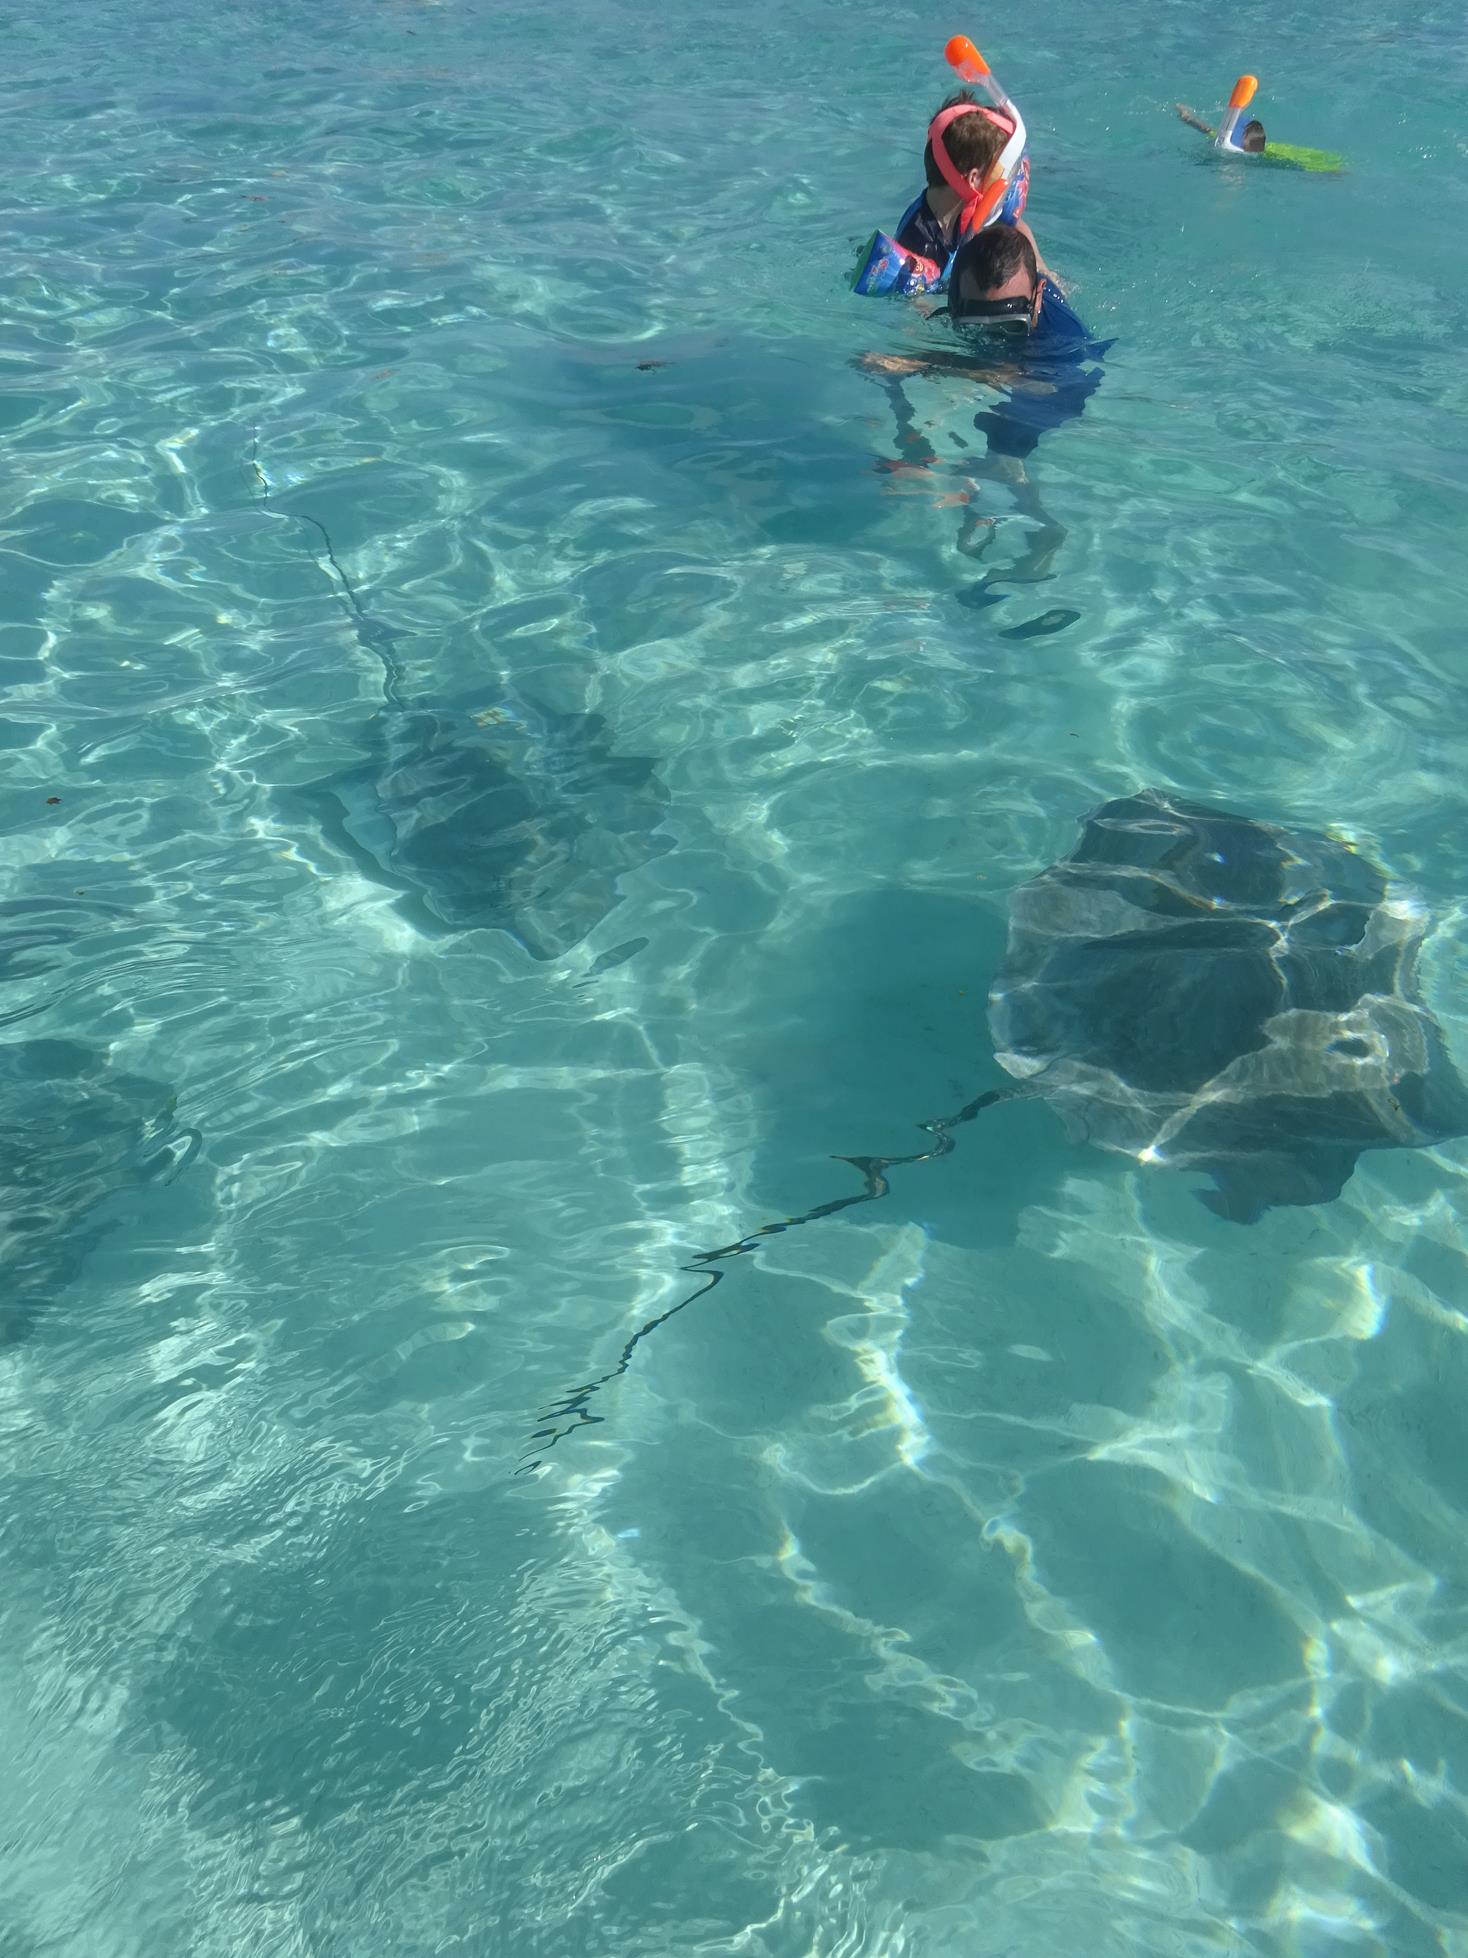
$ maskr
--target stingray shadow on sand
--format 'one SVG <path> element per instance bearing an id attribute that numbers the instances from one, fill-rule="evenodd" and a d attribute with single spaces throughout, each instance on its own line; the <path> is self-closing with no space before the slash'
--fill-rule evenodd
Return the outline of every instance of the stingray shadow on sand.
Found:
<path id="1" fill-rule="evenodd" d="M 600 1422 L 590 1407 L 598 1391 L 627 1371 L 640 1342 L 723 1280 L 726 1263 L 774 1236 L 888 1195 L 890 1170 L 951 1154 L 957 1129 L 1004 1100 L 1039 1097 L 1056 1109 L 1073 1136 L 1144 1164 L 1203 1173 L 1199 1199 L 1219 1217 L 1247 1226 L 1273 1208 L 1326 1203 L 1340 1194 L 1364 1151 L 1426 1146 L 1468 1134 L 1468 1095 L 1417 987 L 1416 964 L 1429 919 L 1423 905 L 1347 844 L 1314 831 L 1283 828 L 1148 790 L 1105 803 L 1085 818 L 1077 847 L 1014 894 L 1006 950 L 988 996 L 988 1018 L 997 1061 L 1012 1081 L 983 1091 L 953 1115 L 919 1125 L 933 1138 L 926 1149 L 894 1158 L 842 1156 L 862 1177 L 862 1188 L 693 1257 L 685 1268 L 700 1280 L 692 1292 L 632 1334 L 613 1369 L 560 1397 L 542 1416 L 520 1473 L 540 1466 L 548 1449 L 578 1428 Z"/>
<path id="2" fill-rule="evenodd" d="M 575 947 L 621 902 L 620 877 L 673 846 L 659 830 L 667 800 L 650 759 L 616 753 L 606 724 L 595 714 L 557 714 L 521 697 L 512 707 L 473 697 L 422 706 L 388 706 L 366 728 L 367 757 L 361 764 L 297 792 L 331 841 L 368 877 L 398 892 L 398 909 L 427 934 L 494 928 L 509 933 L 537 960 L 553 960 Z"/>
<path id="3" fill-rule="evenodd" d="M 172 1093 L 155 1081 L 120 1070 L 93 1049 L 67 1039 L 25 1039 L 0 1042 L 0 1348 L 26 1338 L 120 1216 L 120 1198 L 147 1185 L 172 1181 L 194 1158 L 202 1141 L 197 1131 L 177 1124 Z"/>
<path id="4" fill-rule="evenodd" d="M 594 712 L 556 712 L 496 677 L 468 694 L 436 700 L 411 697 L 398 649 L 416 636 L 388 625 L 366 609 L 321 520 L 302 511 L 271 513 L 307 529 L 312 551 L 334 588 L 359 644 L 383 672 L 382 706 L 365 725 L 362 761 L 288 793 L 367 878 L 395 892 L 402 915 L 428 935 L 487 929 L 506 931 L 536 960 L 554 960 L 578 945 L 622 901 L 620 879 L 675 846 L 662 827 L 669 799 L 651 758 L 618 754 L 606 721 Z M 270 510 L 271 485 L 258 459 L 258 433 L 250 464 Z"/>

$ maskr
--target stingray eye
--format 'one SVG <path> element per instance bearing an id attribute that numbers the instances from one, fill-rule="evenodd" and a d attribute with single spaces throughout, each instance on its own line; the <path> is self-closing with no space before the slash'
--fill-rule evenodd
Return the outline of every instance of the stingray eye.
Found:
<path id="1" fill-rule="evenodd" d="M 1363 1059 L 1369 1056 L 1371 1050 L 1367 1042 L 1356 1036 L 1341 1036 L 1328 1043 L 1327 1051 L 1352 1059 Z"/>

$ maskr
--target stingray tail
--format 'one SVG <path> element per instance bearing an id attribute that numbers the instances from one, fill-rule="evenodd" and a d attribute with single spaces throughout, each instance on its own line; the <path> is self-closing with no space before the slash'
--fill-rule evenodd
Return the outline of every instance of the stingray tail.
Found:
<path id="1" fill-rule="evenodd" d="M 900 1157 L 836 1156 L 831 1160 L 850 1164 L 863 1179 L 860 1191 L 828 1200 L 799 1215 L 763 1225 L 732 1243 L 695 1254 L 681 1270 L 700 1279 L 695 1288 L 665 1311 L 646 1321 L 628 1340 L 611 1370 L 561 1395 L 537 1417 L 542 1424 L 530 1436 L 530 1445 L 515 1474 L 525 1474 L 542 1467 L 547 1452 L 571 1432 L 601 1424 L 606 1417 L 591 1411 L 591 1404 L 599 1391 L 628 1372 L 639 1344 L 693 1302 L 708 1295 L 728 1274 L 720 1266 L 755 1249 L 761 1241 L 889 1195 L 888 1170 L 948 1156 L 957 1146 L 952 1132 L 998 1102 L 1023 1097 L 1034 1090 L 1014 1085 L 981 1092 L 955 1114 L 917 1125 L 934 1139 L 927 1149 Z"/>
<path id="2" fill-rule="evenodd" d="M 356 587 L 339 561 L 332 538 L 321 520 L 303 511 L 293 513 L 295 520 L 309 526 L 322 540 L 322 551 L 312 553 L 338 592 L 360 644 L 381 664 L 384 678 L 384 698 L 389 706 L 401 709 L 407 706 L 405 675 L 394 650 L 397 641 L 414 636 L 386 625 L 366 611 Z M 260 458 L 260 431 L 255 425 L 248 465 L 261 491 L 260 506 L 276 515 L 270 502 L 272 485 Z"/>

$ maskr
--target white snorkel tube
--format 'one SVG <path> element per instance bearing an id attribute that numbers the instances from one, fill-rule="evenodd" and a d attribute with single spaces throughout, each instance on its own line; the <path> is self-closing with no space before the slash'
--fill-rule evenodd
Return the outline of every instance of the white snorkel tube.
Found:
<path id="1" fill-rule="evenodd" d="M 1258 84 L 1256 77 L 1246 74 L 1238 78 L 1232 91 L 1226 111 L 1214 141 L 1216 150 L 1243 153 L 1242 148 L 1234 139 L 1245 112 L 1254 97 Z"/>
<path id="2" fill-rule="evenodd" d="M 1023 157 L 1028 139 L 1024 121 L 1017 107 L 1000 86 L 988 64 L 967 36 L 955 36 L 946 44 L 945 57 L 962 79 L 982 92 L 997 111 L 1010 121 L 1013 129 L 975 200 L 970 190 L 971 205 L 965 214 L 964 231 L 970 233 L 982 229 L 994 220 Z M 945 155 L 935 145 L 935 152 L 946 179 L 950 176 Z M 956 183 L 953 188 L 969 189 Z"/>

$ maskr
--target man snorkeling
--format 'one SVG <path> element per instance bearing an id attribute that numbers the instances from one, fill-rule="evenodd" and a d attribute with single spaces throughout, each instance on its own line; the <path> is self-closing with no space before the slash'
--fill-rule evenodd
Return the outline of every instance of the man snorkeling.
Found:
<path id="1" fill-rule="evenodd" d="M 894 412 L 902 455 L 882 466 L 890 473 L 950 471 L 917 424 L 903 384 L 905 377 L 961 376 L 994 389 L 1000 398 L 978 411 L 973 424 L 987 442 L 981 475 L 1010 489 L 1018 512 L 1038 526 L 1023 557 L 1006 571 L 993 572 L 965 596 L 968 604 L 993 602 L 990 586 L 1044 579 L 1067 533 L 1044 509 L 1026 466 L 1043 434 L 1079 417 L 1103 378 L 1098 359 L 1112 343 L 1094 341 L 1055 283 L 1042 272 L 1030 241 L 1011 226 L 996 225 L 965 240 L 952 266 L 946 313 L 966 349 L 938 350 L 918 356 L 867 355 L 860 365 L 881 378 Z M 960 530 L 959 549 L 980 556 L 994 541 L 994 522 L 971 507 Z M 947 499 L 972 504 L 979 487 L 970 480 L 970 494 Z"/>
<path id="2" fill-rule="evenodd" d="M 864 367 L 895 376 L 959 372 L 1003 389 L 1006 397 L 995 409 L 982 411 L 975 423 L 988 437 L 988 453 L 1023 458 L 1033 453 L 1042 433 L 1078 416 L 1101 381 L 1101 369 L 1092 363 L 1113 343 L 1095 341 L 1054 282 L 1041 269 L 1029 239 L 1013 227 L 997 225 L 966 240 L 953 263 L 946 314 L 970 350 L 934 351 L 918 356 L 866 356 Z"/>

